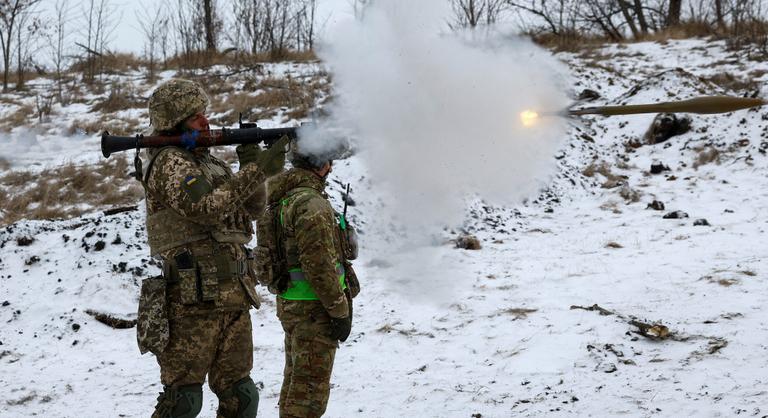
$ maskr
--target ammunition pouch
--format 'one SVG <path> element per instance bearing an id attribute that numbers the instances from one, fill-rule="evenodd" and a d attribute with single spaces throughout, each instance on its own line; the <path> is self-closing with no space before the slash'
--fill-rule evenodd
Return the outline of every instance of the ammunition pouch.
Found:
<path id="1" fill-rule="evenodd" d="M 157 355 L 163 352 L 167 345 L 169 340 L 169 324 L 166 294 L 166 283 L 160 275 L 156 277 L 147 278 L 142 281 L 138 308 L 137 331 L 137 340 L 140 351 L 143 354 L 149 351 Z"/>
<path id="2" fill-rule="evenodd" d="M 347 261 L 344 262 L 346 284 L 349 291 L 350 298 L 355 298 L 360 292 L 360 284 L 357 277 L 355 272 L 351 264 Z"/>
<path id="3" fill-rule="evenodd" d="M 210 303 L 218 307 L 235 307 L 243 305 L 243 299 L 240 292 L 245 291 L 249 303 L 255 307 L 259 307 L 259 300 L 254 288 L 255 284 L 248 274 L 248 261 L 245 259 L 235 260 L 224 251 L 220 251 L 216 250 L 208 252 L 202 250 L 193 255 L 190 250 L 185 250 L 175 256 L 170 260 L 163 260 L 163 275 L 169 286 L 177 286 L 180 302 L 184 305 L 189 305 L 203 303 Z"/>
<path id="4" fill-rule="evenodd" d="M 346 223 L 345 228 L 340 229 L 340 240 L 344 259 L 351 261 L 357 259 L 358 255 L 358 236 L 356 231 L 354 227 Z"/>

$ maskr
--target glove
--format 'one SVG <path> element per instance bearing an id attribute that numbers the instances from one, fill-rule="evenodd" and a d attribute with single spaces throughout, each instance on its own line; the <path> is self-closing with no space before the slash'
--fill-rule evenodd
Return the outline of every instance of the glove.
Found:
<path id="1" fill-rule="evenodd" d="M 353 308 L 352 301 L 349 289 L 344 289 L 345 295 L 348 301 L 349 311 L 349 315 L 344 318 L 331 318 L 330 327 L 331 325 L 331 338 L 342 342 L 346 341 L 351 332 L 351 328 L 353 315 Z"/>
<path id="2" fill-rule="evenodd" d="M 341 342 L 345 342 L 350 334 L 351 332 L 352 319 L 350 314 L 350 316 L 343 318 L 331 318 L 330 324 L 331 330 L 330 337 Z"/>
<path id="3" fill-rule="evenodd" d="M 241 168 L 248 164 L 255 163 L 261 168 L 267 177 L 277 174 L 285 167 L 285 160 L 286 146 L 289 141 L 289 137 L 285 136 L 264 151 L 258 144 L 239 145 L 236 149 Z"/>

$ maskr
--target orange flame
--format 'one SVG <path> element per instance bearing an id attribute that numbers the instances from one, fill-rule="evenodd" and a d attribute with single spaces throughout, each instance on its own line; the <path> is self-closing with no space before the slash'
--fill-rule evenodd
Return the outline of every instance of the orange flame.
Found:
<path id="1" fill-rule="evenodd" d="M 537 112 L 530 110 L 526 110 L 522 112 L 521 112 L 520 116 L 522 124 L 526 127 L 530 127 L 533 126 L 539 117 L 539 115 Z"/>

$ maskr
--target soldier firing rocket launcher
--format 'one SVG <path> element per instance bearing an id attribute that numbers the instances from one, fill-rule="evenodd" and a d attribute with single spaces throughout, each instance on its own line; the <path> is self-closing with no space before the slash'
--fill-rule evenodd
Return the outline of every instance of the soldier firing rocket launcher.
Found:
<path id="1" fill-rule="evenodd" d="M 247 127 L 239 129 L 226 129 L 212 130 L 205 132 L 194 131 L 174 136 L 145 136 L 140 134 L 132 137 L 113 136 L 106 132 L 102 133 L 101 147 L 104 157 L 108 157 L 113 153 L 132 149 L 149 148 L 155 148 L 167 146 L 177 146 L 187 148 L 256 143 L 257 144 L 263 142 L 268 148 L 285 135 L 292 139 L 296 139 L 298 128 L 294 127 L 286 128 L 275 128 L 267 129 L 255 127 Z"/>
<path id="2" fill-rule="evenodd" d="M 542 113 L 541 116 L 552 116 L 571 117 L 587 115 L 594 115 L 611 116 L 650 113 L 684 113 L 711 114 L 724 113 L 761 106 L 768 104 L 765 100 L 758 98 L 750 98 L 723 96 L 703 96 L 687 100 L 635 105 L 586 107 L 577 109 L 567 109 L 557 112 Z M 531 126 L 540 116 L 537 112 L 526 110 L 519 115 L 524 126 Z"/>

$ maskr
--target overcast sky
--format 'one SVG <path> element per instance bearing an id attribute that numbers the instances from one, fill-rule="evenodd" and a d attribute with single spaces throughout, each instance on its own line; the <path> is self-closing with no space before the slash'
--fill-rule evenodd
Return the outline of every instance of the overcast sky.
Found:
<path id="1" fill-rule="evenodd" d="M 136 14 L 141 10 L 142 6 L 147 6 L 151 11 L 158 3 L 173 3 L 177 1 L 171 0 L 106 0 L 111 7 L 111 13 L 115 27 L 108 49 L 117 51 L 141 53 L 144 39 Z M 352 0 L 317 0 L 318 6 L 318 23 L 325 23 L 325 32 L 332 29 L 334 25 L 338 22 L 351 17 L 351 6 Z M 70 0 L 70 18 L 72 22 L 68 30 L 72 37 L 68 40 L 71 45 L 78 41 L 77 26 L 82 19 L 83 11 L 90 0 Z M 39 10 L 46 15 L 52 15 L 57 1 L 53 0 L 41 0 Z M 217 0 L 219 5 L 228 12 L 230 0 Z"/>

